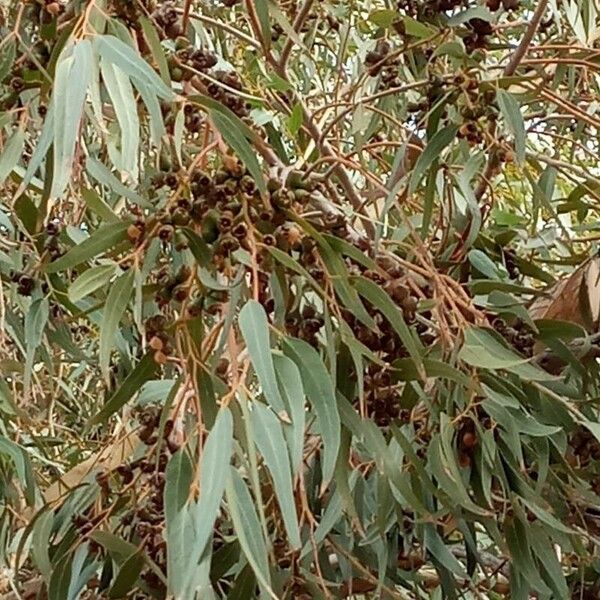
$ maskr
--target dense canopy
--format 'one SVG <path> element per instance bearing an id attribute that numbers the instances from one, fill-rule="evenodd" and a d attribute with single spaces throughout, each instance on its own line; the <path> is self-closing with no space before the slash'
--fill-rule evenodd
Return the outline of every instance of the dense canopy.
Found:
<path id="1" fill-rule="evenodd" d="M 593 0 L 300 0 L 3 0 L 0 4 L 0 589 L 3 598 L 108 598 L 245 599 L 249 598 L 524 599 L 594 599 L 600 597 L 600 377 L 596 360 L 600 317 L 599 18 Z"/>

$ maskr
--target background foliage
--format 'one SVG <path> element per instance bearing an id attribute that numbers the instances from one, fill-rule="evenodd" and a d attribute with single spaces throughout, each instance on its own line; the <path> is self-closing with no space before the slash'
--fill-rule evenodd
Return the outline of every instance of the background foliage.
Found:
<path id="1" fill-rule="evenodd" d="M 600 307 L 598 288 L 598 94 L 597 5 L 590 0 L 436 0 L 274 1 L 39 0 L 2 3 L 0 55 L 0 274 L 0 549 L 2 593 L 11 598 L 382 598 L 598 598 L 600 587 L 598 372 L 595 345 Z"/>

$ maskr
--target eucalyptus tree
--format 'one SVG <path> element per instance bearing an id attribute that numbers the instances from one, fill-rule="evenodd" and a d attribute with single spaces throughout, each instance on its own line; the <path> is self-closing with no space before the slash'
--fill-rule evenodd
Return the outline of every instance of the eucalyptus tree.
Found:
<path id="1" fill-rule="evenodd" d="M 600 433 L 596 347 L 600 311 L 598 237 L 598 14 L 592 0 L 485 0 L 325 0 L 179 0 L 33 0 L 2 3 L 0 55 L 0 372 L 0 583 L 4 597 L 83 598 L 597 598 L 599 588 L 598 535 Z"/>

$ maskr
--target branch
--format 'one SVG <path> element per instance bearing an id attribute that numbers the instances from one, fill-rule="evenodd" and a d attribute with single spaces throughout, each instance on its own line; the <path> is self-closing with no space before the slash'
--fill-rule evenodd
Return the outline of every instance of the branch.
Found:
<path id="1" fill-rule="evenodd" d="M 527 29 L 522 39 L 504 70 L 503 73 L 506 77 L 513 75 L 528 49 L 542 19 L 548 3 L 548 0 L 539 0 L 538 4 Z"/>
<path id="2" fill-rule="evenodd" d="M 311 10 L 314 0 L 306 0 L 297 14 L 293 24 L 293 28 L 296 33 L 299 33 Z M 279 65 L 281 69 L 285 69 L 290 54 L 294 44 L 294 40 L 289 36 L 282 50 L 279 61 Z"/>

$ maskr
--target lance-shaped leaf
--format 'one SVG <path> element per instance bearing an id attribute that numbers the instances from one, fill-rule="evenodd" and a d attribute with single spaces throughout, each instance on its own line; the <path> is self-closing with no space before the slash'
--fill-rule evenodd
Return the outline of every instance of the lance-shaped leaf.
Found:
<path id="1" fill-rule="evenodd" d="M 124 222 L 106 224 L 97 230 L 81 243 L 72 248 L 65 254 L 56 260 L 48 264 L 44 270 L 48 273 L 55 273 L 70 268 L 74 267 L 81 263 L 97 256 L 116 245 L 117 243 L 127 239 L 126 232 L 129 224 Z"/>
<path id="2" fill-rule="evenodd" d="M 242 478 L 235 469 L 231 468 L 227 477 L 226 492 L 229 512 L 241 547 L 259 582 L 266 592 L 274 598 L 277 598 L 271 588 L 267 549 L 252 497 Z"/>
<path id="3" fill-rule="evenodd" d="M 69 298 L 73 303 L 77 302 L 86 296 L 92 293 L 108 283 L 108 282 L 115 273 L 116 269 L 116 265 L 112 264 L 106 265 L 98 265 L 87 270 L 74 281 L 69 288 L 68 292 Z"/>
<path id="4" fill-rule="evenodd" d="M 136 178 L 137 172 L 139 137 L 139 121 L 136 102 L 130 80 L 123 71 L 111 63 L 103 59 L 100 66 L 104 84 L 112 102 L 121 133 L 120 164 L 115 165 L 119 170 L 126 171 Z"/>
<path id="5" fill-rule="evenodd" d="M 101 423 L 123 407 L 144 384 L 152 378 L 157 368 L 157 364 L 154 360 L 153 355 L 151 352 L 144 356 L 127 376 L 119 388 L 109 399 L 98 413 L 90 419 L 87 425 L 88 427 L 97 423 Z"/>
<path id="6" fill-rule="evenodd" d="M 518 103 L 512 94 L 500 89 L 497 93 L 497 102 L 505 120 L 514 137 L 516 156 L 518 162 L 522 163 L 525 157 L 526 143 L 526 135 L 523 117 Z"/>
<path id="7" fill-rule="evenodd" d="M 289 457 L 280 421 L 270 409 L 257 401 L 253 406 L 251 416 L 251 421 L 254 432 L 255 442 L 271 474 L 283 519 L 290 543 L 294 549 L 300 548 L 301 542 L 295 506 Z"/>
<path id="8" fill-rule="evenodd" d="M 35 353 L 42 340 L 43 333 L 49 316 L 49 303 L 46 297 L 32 302 L 25 319 L 25 333 L 26 353 L 25 376 L 24 384 L 26 389 L 29 387 Z"/>
<path id="9" fill-rule="evenodd" d="M 306 393 L 315 411 L 318 425 L 322 438 L 324 447 L 323 470 L 323 486 L 327 483 L 333 475 L 340 444 L 340 419 L 332 379 L 319 355 L 315 349 L 303 340 L 286 338 L 284 345 L 284 351 L 296 364 L 300 370 L 303 385 Z"/>
<path id="10" fill-rule="evenodd" d="M 452 125 L 444 128 L 435 133 L 417 160 L 409 184 L 409 193 L 413 193 L 417 188 L 423 176 L 426 172 L 439 157 L 444 149 L 454 140 L 458 129 L 456 126 Z"/>
<path id="11" fill-rule="evenodd" d="M 0 184 L 2 184 L 17 164 L 21 155 L 23 149 L 25 138 L 24 128 L 20 127 L 13 133 L 0 154 Z"/>
<path id="12" fill-rule="evenodd" d="M 295 475 L 301 466 L 303 449 L 305 418 L 304 390 L 299 369 L 293 361 L 285 356 L 273 355 L 273 359 L 277 380 L 289 413 L 291 423 L 283 421 L 283 430 L 288 444 L 292 470 Z"/>
<path id="13" fill-rule="evenodd" d="M 131 296 L 133 290 L 134 274 L 134 270 L 130 270 L 116 279 L 112 286 L 107 298 L 104 310 L 102 326 L 100 332 L 99 355 L 100 368 L 106 380 L 109 381 L 109 374 L 108 370 L 110 359 L 110 354 L 113 348 L 119 323 Z"/>
<path id="14" fill-rule="evenodd" d="M 54 151 L 53 160 L 54 166 L 51 192 L 51 196 L 56 197 L 61 195 L 66 187 L 71 175 L 71 169 L 89 81 L 93 59 L 91 43 L 85 39 L 77 42 L 71 47 L 65 48 L 57 65 L 52 98 L 52 108 L 54 116 Z"/>
<path id="15" fill-rule="evenodd" d="M 225 487 L 226 478 L 233 445 L 233 420 L 229 408 L 222 408 L 218 414 L 213 427 L 204 445 L 200 467 L 200 499 L 196 502 L 186 503 L 179 510 L 183 497 L 183 490 L 169 492 L 167 515 L 168 562 L 173 566 L 169 573 L 169 588 L 176 598 L 183 599 L 193 597 L 194 592 L 193 587 L 196 580 L 195 573 L 210 539 L 218 513 Z"/>
<path id="16" fill-rule="evenodd" d="M 125 73 L 134 80 L 134 84 L 138 81 L 148 86 L 160 97 L 166 100 L 172 100 L 174 96 L 173 92 L 167 86 L 149 65 L 142 58 L 133 48 L 116 37 L 111 35 L 99 35 L 94 38 L 95 47 L 102 58 L 116 65 Z"/>
<path id="17" fill-rule="evenodd" d="M 164 493 L 168 570 L 168 585 L 175 597 L 179 597 L 184 592 L 192 565 L 190 549 L 194 539 L 195 535 L 188 499 L 190 495 L 190 487 L 193 475 L 191 462 L 184 449 L 180 449 L 173 457 L 167 466 Z"/>
<path id="18" fill-rule="evenodd" d="M 267 316 L 262 306 L 256 300 L 249 300 L 242 309 L 239 316 L 239 326 L 247 346 L 250 358 L 264 394 L 269 403 L 277 413 L 287 410 L 281 395 L 277 383 L 270 346 Z"/>

